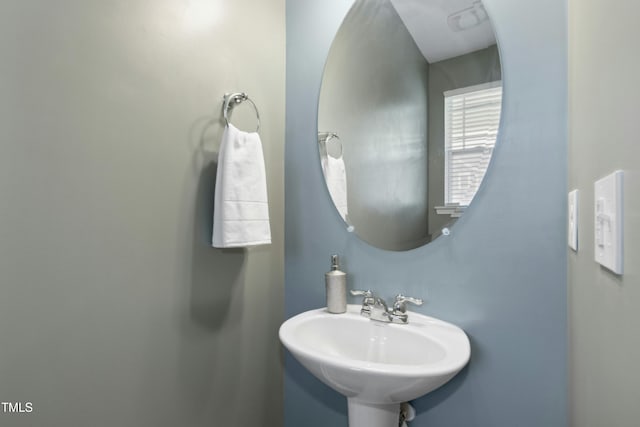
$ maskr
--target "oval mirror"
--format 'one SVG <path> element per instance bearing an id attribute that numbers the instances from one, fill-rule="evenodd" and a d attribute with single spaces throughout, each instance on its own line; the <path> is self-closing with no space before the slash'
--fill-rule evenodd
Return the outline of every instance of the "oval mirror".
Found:
<path id="1" fill-rule="evenodd" d="M 487 170 L 496 139 L 500 118 L 502 93 L 500 60 L 495 37 L 487 12 L 480 0 L 357 0 L 346 16 L 332 44 L 324 70 L 318 110 L 318 144 L 323 174 L 333 203 L 349 227 L 362 239 L 372 245 L 387 250 L 407 250 L 421 246 L 448 232 L 451 226 L 470 204 Z"/>

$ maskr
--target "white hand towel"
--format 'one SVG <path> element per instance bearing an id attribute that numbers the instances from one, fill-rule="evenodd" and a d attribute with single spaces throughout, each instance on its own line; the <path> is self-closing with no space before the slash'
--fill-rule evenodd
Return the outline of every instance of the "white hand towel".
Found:
<path id="1" fill-rule="evenodd" d="M 218 158 L 215 192 L 213 235 L 213 246 L 219 248 L 242 247 L 271 243 L 271 237 L 269 217 L 265 168 L 261 141 L 258 133 L 249 133 L 241 131 L 230 124 L 225 128 Z"/>
<path id="2" fill-rule="evenodd" d="M 347 181 L 344 160 L 341 158 L 335 158 L 329 155 L 323 155 L 321 161 L 324 176 L 332 199 L 343 220 L 347 221 L 348 212 L 347 199 Z"/>

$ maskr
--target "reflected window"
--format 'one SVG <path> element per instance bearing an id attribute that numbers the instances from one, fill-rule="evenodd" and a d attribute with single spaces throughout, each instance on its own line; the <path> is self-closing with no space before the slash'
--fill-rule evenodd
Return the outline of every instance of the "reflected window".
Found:
<path id="1" fill-rule="evenodd" d="M 499 126 L 502 97 L 502 86 L 500 81 L 485 84 L 467 87 L 444 92 L 445 112 L 445 205 L 468 206 L 476 193 L 487 169 L 494 148 Z"/>

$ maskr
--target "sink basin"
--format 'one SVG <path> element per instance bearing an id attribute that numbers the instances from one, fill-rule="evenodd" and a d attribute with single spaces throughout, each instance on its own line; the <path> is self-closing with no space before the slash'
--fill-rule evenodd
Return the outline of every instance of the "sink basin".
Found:
<path id="1" fill-rule="evenodd" d="M 349 426 L 394 427 L 398 425 L 399 403 L 417 398 L 445 384 L 467 364 L 470 356 L 470 345 L 466 333 L 456 326 L 440 320 L 413 312 L 409 313 L 409 324 L 405 325 L 377 322 L 361 316 L 359 305 L 349 305 L 345 314 L 331 314 L 323 308 L 304 312 L 285 321 L 279 329 L 280 340 L 296 359 L 321 381 L 348 398 Z"/>

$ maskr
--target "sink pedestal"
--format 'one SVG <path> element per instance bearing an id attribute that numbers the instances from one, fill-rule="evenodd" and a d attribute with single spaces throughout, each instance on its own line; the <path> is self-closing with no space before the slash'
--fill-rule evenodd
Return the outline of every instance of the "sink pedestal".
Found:
<path id="1" fill-rule="evenodd" d="M 399 422 L 400 410 L 400 404 L 377 404 L 362 402 L 354 398 L 348 398 L 348 413 L 349 427 L 397 427 Z"/>

